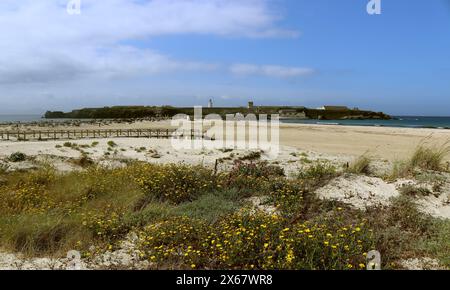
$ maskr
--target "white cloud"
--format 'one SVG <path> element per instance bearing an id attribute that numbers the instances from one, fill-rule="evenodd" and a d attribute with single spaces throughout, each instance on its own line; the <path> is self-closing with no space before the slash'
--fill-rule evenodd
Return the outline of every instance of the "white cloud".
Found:
<path id="1" fill-rule="evenodd" d="M 264 65 L 242 64 L 235 64 L 230 67 L 230 71 L 234 74 L 240 76 L 260 75 L 262 76 L 278 78 L 291 78 L 305 76 L 313 74 L 314 70 L 310 68 L 294 67 L 279 66 L 271 65 Z"/>
<path id="2" fill-rule="evenodd" d="M 84 77 L 104 77 L 167 73 L 175 71 L 208 71 L 217 68 L 216 64 L 199 61 L 182 61 L 144 47 L 132 46 L 133 41 L 146 39 L 162 35 L 190 34 L 247 37 L 292 37 L 297 35 L 297 31 L 283 30 L 275 25 L 280 16 L 274 13 L 267 0 L 150 0 L 82 0 L 81 15 L 69 15 L 66 11 L 66 6 L 69 0 L 1 0 L 0 5 L 0 84 L 39 83 L 68 80 Z"/>

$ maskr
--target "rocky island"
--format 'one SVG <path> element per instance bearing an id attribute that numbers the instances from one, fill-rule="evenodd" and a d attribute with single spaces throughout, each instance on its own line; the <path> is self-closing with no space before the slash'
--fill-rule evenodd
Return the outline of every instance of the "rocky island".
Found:
<path id="1" fill-rule="evenodd" d="M 250 101 L 246 107 L 213 107 L 203 108 L 203 115 L 213 114 L 217 114 L 223 117 L 228 114 L 266 114 L 270 115 L 275 114 L 279 114 L 282 119 L 312 119 L 327 120 L 364 119 L 379 119 L 388 120 L 392 117 L 382 112 L 377 112 L 362 110 L 356 108 L 352 109 L 342 106 L 326 106 L 314 109 L 301 106 L 255 106 Z M 64 118 L 71 119 L 123 119 L 128 118 L 132 119 L 139 118 L 170 118 L 178 114 L 184 114 L 192 116 L 194 113 L 194 108 L 190 107 L 154 106 L 112 106 L 114 107 L 92 108 L 87 108 L 76 110 L 70 112 L 54 111 L 47 111 L 43 117 L 47 119 L 60 119 Z"/>

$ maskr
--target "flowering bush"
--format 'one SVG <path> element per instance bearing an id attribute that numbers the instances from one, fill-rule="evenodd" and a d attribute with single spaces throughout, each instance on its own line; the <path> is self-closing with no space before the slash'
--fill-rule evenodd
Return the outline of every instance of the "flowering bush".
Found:
<path id="1" fill-rule="evenodd" d="M 144 191 L 146 196 L 138 202 L 137 208 L 143 208 L 153 199 L 160 201 L 167 201 L 174 204 L 195 200 L 200 194 L 216 189 L 216 179 L 212 171 L 201 166 L 175 165 L 160 165 L 144 164 L 135 169 L 135 180 Z"/>
<path id="2" fill-rule="evenodd" d="M 90 211 L 81 214 L 82 218 L 82 225 L 91 231 L 91 232 L 94 237 L 103 241 L 113 241 L 123 236 L 127 233 L 129 229 L 127 225 L 124 221 L 124 210 L 122 209 L 113 208 L 109 203 L 105 208 L 94 212 Z"/>
<path id="3" fill-rule="evenodd" d="M 270 192 L 269 196 L 270 200 L 276 207 L 280 214 L 286 217 L 293 217 L 302 213 L 305 208 L 309 206 L 310 202 L 311 195 L 305 187 L 302 181 L 296 180 L 284 180 L 284 179 L 272 183 Z"/>
<path id="4" fill-rule="evenodd" d="M 43 212 L 49 208 L 53 207 L 56 205 L 48 191 L 48 187 L 56 178 L 56 172 L 51 168 L 45 168 L 40 170 L 31 172 L 24 177 L 19 179 L 9 190 L 11 190 L 11 194 L 4 194 L 2 197 L 2 202 L 0 206 L 4 211 L 9 213 L 32 212 Z"/>
<path id="5" fill-rule="evenodd" d="M 203 222 L 186 218 L 174 218 L 147 227 L 140 234 L 139 245 L 141 256 L 146 258 L 162 267 L 168 263 L 174 268 L 233 269 L 353 269 L 364 268 L 365 253 L 372 248 L 371 233 L 363 223 L 356 225 L 342 225 L 334 220 L 323 223 L 313 223 L 305 222 L 291 225 L 286 219 L 275 215 L 268 215 L 261 213 L 251 215 L 242 213 L 228 216 L 214 224 L 208 225 Z"/>

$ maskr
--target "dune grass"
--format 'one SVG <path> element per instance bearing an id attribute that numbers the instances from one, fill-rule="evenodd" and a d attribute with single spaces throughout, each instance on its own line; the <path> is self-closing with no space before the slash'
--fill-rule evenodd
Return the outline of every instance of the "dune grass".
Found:
<path id="1" fill-rule="evenodd" d="M 444 162 L 445 158 L 449 155 L 450 151 L 450 144 L 447 140 L 447 142 L 438 147 L 434 146 L 430 146 L 425 143 L 419 145 L 410 160 L 410 166 L 413 168 L 419 168 L 425 170 L 430 170 L 439 171 L 444 170 Z"/>
<path id="2" fill-rule="evenodd" d="M 353 162 L 350 164 L 346 171 L 353 174 L 370 174 L 370 167 L 371 159 L 365 154 L 359 157 Z"/>
<path id="3" fill-rule="evenodd" d="M 393 169 L 388 179 L 393 179 L 410 176 L 415 174 L 415 170 L 419 169 L 423 171 L 449 171 L 449 165 L 446 160 L 450 153 L 450 141 L 448 141 L 439 146 L 429 144 L 429 137 L 419 144 L 409 159 L 404 161 L 398 161 L 394 163 Z"/>

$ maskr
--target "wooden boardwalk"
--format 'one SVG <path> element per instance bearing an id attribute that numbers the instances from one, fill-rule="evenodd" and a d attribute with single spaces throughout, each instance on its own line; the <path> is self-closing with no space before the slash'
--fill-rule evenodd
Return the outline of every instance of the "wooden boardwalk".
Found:
<path id="1" fill-rule="evenodd" d="M 93 130 L 95 129 L 84 130 L 78 129 L 80 130 L 41 130 L 19 131 L 0 131 L 0 141 L 32 141 L 61 140 L 84 139 L 107 138 L 161 138 L 184 137 L 189 137 L 192 139 L 199 137 L 204 138 L 204 134 L 199 134 L 192 130 L 181 134 L 177 133 L 177 136 L 174 136 L 175 130 L 167 129 L 101 129 Z"/>

